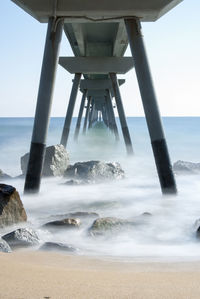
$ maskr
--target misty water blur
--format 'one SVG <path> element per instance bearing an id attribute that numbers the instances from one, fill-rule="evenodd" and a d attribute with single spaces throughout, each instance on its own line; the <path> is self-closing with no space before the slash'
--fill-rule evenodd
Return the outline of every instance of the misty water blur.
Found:
<path id="1" fill-rule="evenodd" d="M 70 164 L 80 161 L 99 160 L 108 162 L 118 161 L 126 173 L 126 179 L 93 185 L 73 186 L 62 185 L 67 180 L 63 178 L 43 178 L 41 186 L 41 193 L 37 196 L 23 196 L 23 188 L 24 182 L 21 178 L 6 182 L 16 187 L 20 194 L 28 215 L 30 225 L 36 229 L 42 241 L 57 241 L 70 244 L 80 249 L 80 254 L 100 255 L 107 256 L 143 258 L 151 258 L 200 259 L 200 242 L 196 241 L 194 223 L 196 219 L 200 218 L 200 175 L 177 175 L 176 179 L 179 192 L 178 196 L 166 197 L 161 195 L 145 119 L 139 118 L 127 118 L 135 154 L 133 158 L 127 157 L 123 139 L 120 132 L 120 142 L 116 143 L 114 136 L 107 129 L 91 129 L 84 137 L 81 133 L 78 143 L 73 142 L 74 127 L 76 119 L 73 119 L 70 137 L 67 148 L 70 155 Z M 117 234 L 109 235 L 99 238 L 91 238 L 88 234 L 88 228 L 93 223 L 93 219 L 86 219 L 79 230 L 60 230 L 55 235 L 45 229 L 41 229 L 42 224 L 61 215 L 77 211 L 96 212 L 102 217 L 112 216 L 136 221 L 142 213 L 147 212 L 153 214 L 146 220 L 141 220 L 139 225 L 135 225 L 132 229 L 122 231 Z M 21 174 L 20 165 L 20 157 L 29 150 L 33 122 L 32 118 L 0 118 L 0 169 L 13 176 Z M 199 150 L 200 146 L 200 118 L 164 118 L 163 121 L 172 162 L 180 159 L 195 162 L 200 162 Z M 64 118 L 52 118 L 48 136 L 48 145 L 59 144 Z"/>

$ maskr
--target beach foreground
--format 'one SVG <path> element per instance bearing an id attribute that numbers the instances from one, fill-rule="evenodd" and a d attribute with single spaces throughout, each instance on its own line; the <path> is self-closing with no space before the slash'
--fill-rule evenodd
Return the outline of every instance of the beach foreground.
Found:
<path id="1" fill-rule="evenodd" d="M 64 254 L 40 252 L 17 252 L 9 254 L 0 253 L 0 263 L 1 267 L 0 276 L 0 299 L 14 299 L 51 298 L 55 299 L 70 298 L 134 298 L 138 299 L 145 298 L 163 299 L 168 298 L 184 299 L 199 298 L 200 290 L 200 262 L 171 263 L 161 263 L 155 262 L 151 263 L 137 262 L 125 262 L 106 260 L 77 256 L 69 256 Z"/>

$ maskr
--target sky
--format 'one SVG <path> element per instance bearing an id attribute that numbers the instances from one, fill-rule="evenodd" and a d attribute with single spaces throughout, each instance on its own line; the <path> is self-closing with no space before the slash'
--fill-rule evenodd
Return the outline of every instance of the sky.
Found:
<path id="1" fill-rule="evenodd" d="M 200 0 L 185 0 L 157 21 L 150 23 L 142 23 L 144 38 L 147 52 L 160 111 L 162 116 L 200 116 Z M 0 33 L 1 37 L 0 56 L 0 100 L 1 106 L 0 113 L 0 117 L 34 117 L 40 76 L 47 25 L 40 23 L 25 12 L 9 0 L 0 0 Z M 58 66 L 53 101 L 51 116 L 56 117 L 60 117 L 65 116 L 72 84 L 73 75 L 69 74 L 60 66 Z M 126 79 L 126 83 L 121 87 L 121 92 L 125 111 L 127 116 L 143 116 L 144 114 L 140 95 L 134 69 L 125 75 L 118 77 Z M 60 56 L 73 56 L 70 46 L 64 34 L 63 34 L 60 52 Z M 80 104 L 81 95 L 79 92 L 76 104 L 74 115 L 77 115 Z M 126 56 L 131 56 L 129 48 L 126 53 Z"/>

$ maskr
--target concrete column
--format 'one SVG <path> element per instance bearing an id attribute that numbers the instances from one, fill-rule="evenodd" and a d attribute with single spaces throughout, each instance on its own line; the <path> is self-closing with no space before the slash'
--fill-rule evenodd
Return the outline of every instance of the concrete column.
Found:
<path id="1" fill-rule="evenodd" d="M 83 134 L 87 133 L 86 132 L 86 131 L 88 120 L 90 110 L 91 96 L 90 97 L 89 95 L 88 100 L 86 111 L 84 122 L 83 130 Z"/>
<path id="2" fill-rule="evenodd" d="M 119 140 L 119 135 L 117 126 L 114 113 L 112 102 L 112 98 L 109 90 L 105 91 L 107 92 L 107 96 L 108 106 L 110 107 L 110 111 L 112 126 L 113 131 L 115 135 L 116 140 Z"/>
<path id="3" fill-rule="evenodd" d="M 80 129 L 81 123 L 83 112 L 83 111 L 85 104 L 85 100 L 87 96 L 87 90 L 85 89 L 83 93 L 83 94 L 82 98 L 79 112 L 77 122 L 74 136 L 74 140 L 77 140 L 78 138 L 79 133 Z"/>
<path id="4" fill-rule="evenodd" d="M 72 88 L 69 102 L 67 111 L 64 125 L 61 140 L 61 144 L 65 147 L 66 147 L 69 135 L 69 134 L 71 123 L 72 118 L 75 104 L 77 96 L 79 84 L 80 84 L 81 76 L 81 74 L 80 73 L 76 73 L 74 79 Z"/>
<path id="5" fill-rule="evenodd" d="M 98 120 L 98 109 L 97 111 L 96 106 L 95 108 L 94 121 L 95 122 L 99 121 Z"/>
<path id="6" fill-rule="evenodd" d="M 48 24 L 44 53 L 41 74 L 36 108 L 34 124 L 31 144 L 30 151 L 29 159 L 25 181 L 24 192 L 27 193 L 36 193 L 39 191 L 42 171 L 44 161 L 46 145 L 46 140 L 49 124 L 50 114 L 52 103 L 52 98 L 56 73 L 57 66 L 58 64 L 59 48 L 61 40 L 64 21 L 63 19 L 59 19 L 50 18 Z"/>
<path id="7" fill-rule="evenodd" d="M 106 104 L 104 104 L 102 108 L 102 116 L 104 124 L 108 127 L 109 127 L 108 120 L 107 112 L 106 108 Z"/>
<path id="8" fill-rule="evenodd" d="M 102 111 L 103 110 L 99 111 L 98 118 L 99 122 L 103 121 L 102 120 Z"/>
<path id="9" fill-rule="evenodd" d="M 161 187 L 163 193 L 166 194 L 170 193 L 174 194 L 177 192 L 176 185 L 168 152 L 167 144 L 166 143 L 159 110 L 154 89 L 150 70 L 147 57 L 142 34 L 140 21 L 137 19 L 126 19 L 125 22 L 129 40 L 130 46 L 134 61 L 136 73 L 140 90 L 147 123 L 151 141 L 153 151 L 157 169 Z"/>
<path id="10" fill-rule="evenodd" d="M 110 130 L 113 131 L 112 122 L 111 118 L 110 107 L 108 103 L 107 97 L 105 97 L 105 107 L 107 118 L 107 124 Z"/>
<path id="11" fill-rule="evenodd" d="M 89 113 L 89 118 L 88 129 L 90 129 L 92 125 L 92 120 L 95 106 L 94 103 L 94 99 L 92 99 L 91 105 L 91 109 Z"/>
<path id="12" fill-rule="evenodd" d="M 127 124 L 123 106 L 121 96 L 118 82 L 117 77 L 115 73 L 110 73 L 110 77 L 112 82 L 112 85 L 115 97 L 117 107 L 120 121 L 121 126 L 124 139 L 126 147 L 127 153 L 129 155 L 133 155 L 133 149 L 129 131 Z"/>

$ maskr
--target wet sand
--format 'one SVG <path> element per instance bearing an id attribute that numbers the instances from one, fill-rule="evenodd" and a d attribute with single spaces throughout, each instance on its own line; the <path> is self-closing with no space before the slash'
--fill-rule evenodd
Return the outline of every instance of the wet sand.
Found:
<path id="1" fill-rule="evenodd" d="M 151 263 L 141 262 L 125 262 L 77 256 L 73 256 L 57 253 L 35 252 L 29 252 L 25 251 L 8 254 L 0 253 L 0 299 L 50 299 L 80 298 L 82 299 L 109 298 L 160 299 L 187 299 L 200 298 L 200 262 L 170 263 L 163 263 L 155 262 Z"/>

